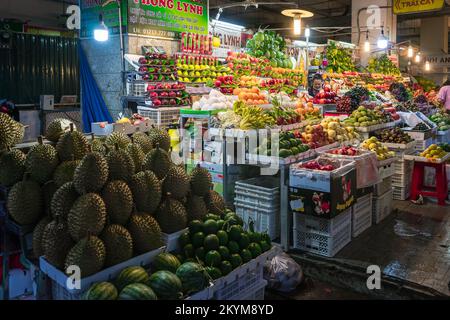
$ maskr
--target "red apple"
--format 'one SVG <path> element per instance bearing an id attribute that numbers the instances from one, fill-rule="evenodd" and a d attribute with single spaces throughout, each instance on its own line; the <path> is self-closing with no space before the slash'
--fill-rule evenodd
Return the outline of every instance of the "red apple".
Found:
<path id="1" fill-rule="evenodd" d="M 222 81 L 220 80 L 216 80 L 214 84 L 216 88 L 217 86 L 217 88 L 221 87 L 222 83 Z"/>
<path id="2" fill-rule="evenodd" d="M 158 107 L 159 106 L 163 103 L 158 99 L 157 99 L 153 101 L 153 105 Z"/>
<path id="3" fill-rule="evenodd" d="M 170 105 L 176 105 L 177 103 L 175 99 L 170 99 L 169 102 Z"/>

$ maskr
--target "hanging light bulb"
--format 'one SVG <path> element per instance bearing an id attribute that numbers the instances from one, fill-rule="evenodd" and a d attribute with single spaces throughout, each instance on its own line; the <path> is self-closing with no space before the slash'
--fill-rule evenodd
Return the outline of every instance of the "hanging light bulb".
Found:
<path id="1" fill-rule="evenodd" d="M 410 45 L 409 45 L 407 53 L 408 58 L 412 58 L 414 54 L 414 51 L 412 46 Z"/>
<path id="2" fill-rule="evenodd" d="M 421 59 L 420 52 L 418 52 L 415 57 L 415 61 L 416 63 L 420 63 Z"/>
<path id="3" fill-rule="evenodd" d="M 301 15 L 295 15 L 293 19 L 294 25 L 294 35 L 300 35 L 301 33 Z"/>
<path id="4" fill-rule="evenodd" d="M 94 30 L 94 38 L 96 41 L 103 42 L 107 41 L 109 38 L 109 33 L 108 29 L 103 20 L 103 17 L 100 13 L 99 18 L 99 23 Z"/>
<path id="5" fill-rule="evenodd" d="M 429 61 L 426 61 L 425 66 L 425 71 L 430 71 L 431 67 Z"/>
<path id="6" fill-rule="evenodd" d="M 305 37 L 308 38 L 310 37 L 310 29 L 308 25 L 305 29 Z"/>
<path id="7" fill-rule="evenodd" d="M 386 49 L 388 46 L 388 41 L 384 35 L 384 28 L 382 27 L 380 36 L 378 40 L 377 39 L 377 44 L 378 48 L 382 49 Z"/>
<path id="8" fill-rule="evenodd" d="M 369 35 L 369 31 L 366 31 L 366 39 L 364 45 L 364 51 L 366 52 L 370 52 L 370 48 L 371 50 L 370 46 Z"/>

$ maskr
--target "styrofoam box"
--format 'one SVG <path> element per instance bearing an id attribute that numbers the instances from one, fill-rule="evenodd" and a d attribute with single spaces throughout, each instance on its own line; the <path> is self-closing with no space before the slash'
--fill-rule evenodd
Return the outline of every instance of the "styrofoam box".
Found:
<path id="1" fill-rule="evenodd" d="M 392 189 L 392 177 L 388 177 L 384 179 L 379 183 L 374 186 L 374 195 L 377 196 L 385 194 L 388 191 Z"/>
<path id="2" fill-rule="evenodd" d="M 270 210 L 262 208 L 255 207 L 253 204 L 244 202 L 240 200 L 235 200 L 235 210 L 237 215 L 243 219 L 244 223 L 248 226 L 250 221 L 254 221 L 254 227 L 256 232 L 267 232 L 271 239 L 276 239 L 280 237 L 280 221 L 279 216 L 280 212 L 278 207 Z"/>
<path id="3" fill-rule="evenodd" d="M 166 251 L 168 252 L 172 252 L 177 250 L 179 245 L 178 242 L 178 238 L 183 234 L 188 231 L 188 228 L 187 228 L 171 234 L 162 233 L 162 237 L 164 242 L 166 246 Z"/>
<path id="4" fill-rule="evenodd" d="M 376 224 L 380 223 L 383 220 L 392 213 L 393 190 L 387 192 L 383 195 L 379 197 L 374 197 L 373 200 L 373 222 Z"/>
<path id="5" fill-rule="evenodd" d="M 359 236 L 363 232 L 372 226 L 372 192 L 362 197 L 358 198 L 356 203 L 352 209 L 352 236 L 355 237 Z"/>
<path id="6" fill-rule="evenodd" d="M 352 210 L 350 209 L 330 220 L 308 216 L 304 216 L 309 218 L 309 223 L 302 219 L 298 219 L 295 221 L 293 233 L 294 237 L 294 248 L 313 253 L 321 256 L 332 257 L 334 256 L 351 241 L 352 233 L 351 218 L 352 214 Z M 316 223 L 311 223 L 311 218 L 316 219 Z M 312 225 L 320 226 L 311 228 Z"/>
<path id="7" fill-rule="evenodd" d="M 67 284 L 72 281 L 66 274 L 49 263 L 47 261 L 44 257 L 40 257 L 40 270 L 44 273 L 52 280 L 52 292 L 54 300 L 78 300 L 82 298 L 82 294 L 93 284 L 97 282 L 110 281 L 117 277 L 120 272 L 125 268 L 129 266 L 145 266 L 150 264 L 154 257 L 165 250 L 165 246 L 155 250 L 154 250 L 108 268 L 88 277 L 81 279 L 79 289 L 71 289 L 67 288 Z"/>

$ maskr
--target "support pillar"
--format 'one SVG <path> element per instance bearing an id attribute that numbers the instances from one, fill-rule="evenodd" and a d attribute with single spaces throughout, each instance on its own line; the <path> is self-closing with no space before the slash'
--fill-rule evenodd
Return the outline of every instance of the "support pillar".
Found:
<path id="1" fill-rule="evenodd" d="M 392 0 L 352 0 L 352 43 L 359 46 L 361 63 L 365 67 L 370 56 L 381 51 L 377 47 L 377 40 L 379 39 L 381 32 L 381 27 L 384 26 L 384 36 L 393 42 L 396 42 L 397 32 L 397 18 L 392 11 Z M 364 52 L 364 44 L 366 40 L 366 30 L 369 30 L 369 39 L 371 46 L 371 52 L 368 53 Z"/>
<path id="2" fill-rule="evenodd" d="M 448 16 L 440 16 L 442 17 L 437 17 L 421 19 L 420 38 L 420 51 L 422 52 L 422 56 L 433 55 L 439 55 L 448 54 L 448 33 L 449 29 L 448 22 Z M 435 81 L 439 86 L 448 78 L 447 69 L 446 67 L 435 66 L 431 65 L 431 69 L 429 72 L 423 71 L 425 76 Z"/>

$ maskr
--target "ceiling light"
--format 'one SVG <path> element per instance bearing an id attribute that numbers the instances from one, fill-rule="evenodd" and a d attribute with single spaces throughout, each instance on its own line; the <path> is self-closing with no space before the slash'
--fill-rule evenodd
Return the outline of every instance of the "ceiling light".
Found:
<path id="1" fill-rule="evenodd" d="M 429 61 L 426 61 L 425 66 L 425 71 L 430 71 L 431 68 L 430 63 Z"/>
<path id="2" fill-rule="evenodd" d="M 412 58 L 414 54 L 414 51 L 412 46 L 410 45 L 409 45 L 407 54 L 408 58 Z"/>
<path id="3" fill-rule="evenodd" d="M 301 34 L 301 30 L 302 18 L 308 18 L 313 16 L 313 13 L 312 13 L 308 11 L 297 9 L 286 9 L 288 10 L 283 10 L 281 13 L 286 16 L 293 18 L 293 30 L 295 35 L 299 35 Z"/>
<path id="4" fill-rule="evenodd" d="M 305 37 L 308 38 L 310 37 L 311 33 L 309 26 L 308 25 L 305 29 Z"/>
<path id="5" fill-rule="evenodd" d="M 95 30 L 94 31 L 94 38 L 96 41 L 103 42 L 107 41 L 109 38 L 109 33 L 108 29 L 103 20 L 103 18 L 101 14 L 99 17 L 99 23 Z"/>
<path id="6" fill-rule="evenodd" d="M 370 52 L 370 46 L 369 35 L 369 31 L 366 31 L 366 39 L 364 45 L 364 51 L 366 52 Z"/>
<path id="7" fill-rule="evenodd" d="M 378 40 L 377 41 L 377 47 L 381 49 L 386 49 L 388 46 L 388 41 L 384 35 L 384 28 L 382 27 L 380 36 Z"/>
<path id="8" fill-rule="evenodd" d="M 420 52 L 418 52 L 415 57 L 415 61 L 416 63 L 420 63 L 421 59 Z"/>

